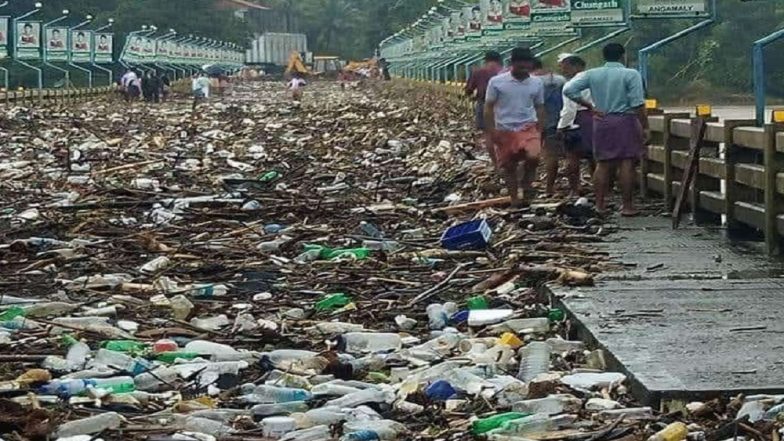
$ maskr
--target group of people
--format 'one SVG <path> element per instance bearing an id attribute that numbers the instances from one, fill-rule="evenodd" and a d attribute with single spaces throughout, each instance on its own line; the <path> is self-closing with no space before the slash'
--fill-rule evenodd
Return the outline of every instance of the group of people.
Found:
<path id="1" fill-rule="evenodd" d="M 612 42 L 603 48 L 605 65 L 588 70 L 584 59 L 577 55 L 565 53 L 558 57 L 559 74 L 547 70 L 529 48 L 516 48 L 511 53 L 511 65 L 505 68 L 500 54 L 493 52 L 486 53 L 484 66 L 474 71 L 466 86 L 466 93 L 476 99 L 475 115 L 477 127 L 494 164 L 504 175 L 511 200 L 514 206 L 524 205 L 532 199 L 532 188 L 541 158 L 545 165 L 545 186 L 548 193 L 554 192 L 561 158 L 566 157 L 566 172 L 572 194 L 581 195 L 580 180 L 581 161 L 587 161 L 593 169 L 593 182 L 597 211 L 606 213 L 610 183 L 617 174 L 622 193 L 621 215 L 632 216 L 637 214 L 634 204 L 635 168 L 650 137 L 642 77 L 638 72 L 624 66 L 625 48 Z"/>
<path id="2" fill-rule="evenodd" d="M 131 102 L 135 101 L 142 97 L 146 102 L 157 103 L 165 101 L 170 93 L 171 87 L 171 80 L 165 72 L 158 73 L 152 70 L 146 72 L 141 76 L 129 68 L 120 80 L 120 86 L 126 101 Z"/>

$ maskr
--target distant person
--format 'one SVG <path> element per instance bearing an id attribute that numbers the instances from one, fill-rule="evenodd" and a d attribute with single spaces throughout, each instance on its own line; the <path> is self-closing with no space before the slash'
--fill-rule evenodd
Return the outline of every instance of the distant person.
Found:
<path id="1" fill-rule="evenodd" d="M 159 77 L 160 96 L 162 102 L 165 102 L 168 98 L 170 94 L 171 90 L 171 81 L 168 76 L 167 72 L 162 72 Z"/>
<path id="2" fill-rule="evenodd" d="M 498 168 L 503 170 L 512 205 L 516 207 L 524 205 L 532 199 L 531 185 L 535 176 L 541 151 L 542 137 L 542 125 L 546 118 L 544 104 L 544 86 L 541 79 L 530 75 L 535 69 L 536 59 L 529 48 L 514 48 L 511 54 L 511 71 L 494 76 L 489 82 L 485 102 L 485 125 L 495 145 Z M 518 169 L 521 163 L 525 166 L 522 181 L 518 177 Z M 520 198 L 520 186 L 524 192 Z"/>
<path id="3" fill-rule="evenodd" d="M 287 85 L 287 89 L 291 92 L 292 99 L 297 102 L 301 101 L 303 94 L 303 87 L 307 84 L 306 82 L 300 73 L 294 73 L 292 78 Z"/>
<path id="4" fill-rule="evenodd" d="M 549 195 L 554 194 L 558 170 L 559 157 L 563 155 L 563 144 L 560 137 L 556 136 L 559 118 L 563 105 L 563 87 L 566 82 L 564 77 L 545 68 L 538 58 L 535 62 L 535 70 L 531 75 L 541 79 L 544 87 L 544 102 L 547 119 L 543 121 L 545 177 L 545 192 Z"/>
<path id="5" fill-rule="evenodd" d="M 142 83 L 142 90 L 144 97 L 145 101 L 153 103 L 160 103 L 160 82 L 157 74 L 153 71 L 154 72 L 148 72 L 145 76 Z"/>
<path id="6" fill-rule="evenodd" d="M 638 212 L 634 206 L 635 162 L 642 157 L 645 144 L 650 137 L 642 77 L 638 71 L 625 67 L 622 61 L 625 54 L 625 48 L 616 42 L 604 46 L 603 55 L 606 62 L 604 66 L 586 71 L 584 75 L 569 82 L 564 91 L 566 96 L 594 113 L 594 155 L 598 163 L 594 177 L 597 209 L 601 212 L 606 211 L 611 169 L 615 166 L 620 166 L 620 180 L 623 204 L 621 211 L 622 216 L 636 216 Z M 593 102 L 586 101 L 581 94 L 585 90 L 590 90 Z"/>
<path id="7" fill-rule="evenodd" d="M 130 102 L 134 98 L 132 94 L 132 88 L 138 78 L 137 74 L 133 70 L 129 68 L 126 72 L 121 78 L 120 85 L 126 100 Z"/>
<path id="8" fill-rule="evenodd" d="M 557 128 L 559 136 L 563 141 L 566 158 L 566 173 L 569 183 L 571 196 L 580 196 L 580 164 L 583 159 L 588 159 L 593 164 L 593 114 L 589 109 L 564 96 L 564 101 Z M 558 59 L 561 72 L 569 81 L 583 77 L 586 66 L 586 62 L 579 56 L 572 54 L 561 54 Z M 581 98 L 587 102 L 593 103 L 590 90 L 586 89 L 582 93 Z"/>
<path id="9" fill-rule="evenodd" d="M 502 57 L 498 52 L 490 51 L 484 55 L 484 67 L 473 71 L 466 84 L 465 91 L 466 95 L 475 99 L 475 125 L 483 142 L 490 156 L 493 166 L 497 166 L 495 151 L 495 147 L 490 139 L 486 137 L 486 128 L 484 115 L 485 99 L 487 92 L 487 88 L 491 78 L 495 77 L 502 70 Z"/>
<path id="10" fill-rule="evenodd" d="M 193 110 L 195 110 L 200 103 L 206 101 L 208 98 L 209 100 L 211 83 L 205 72 L 201 72 L 201 73 L 194 75 L 192 79 L 192 91 L 194 100 L 193 103 Z"/>

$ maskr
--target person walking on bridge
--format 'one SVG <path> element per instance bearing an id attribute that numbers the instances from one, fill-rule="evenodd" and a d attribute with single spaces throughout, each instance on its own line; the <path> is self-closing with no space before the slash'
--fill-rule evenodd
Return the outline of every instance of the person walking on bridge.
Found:
<path id="1" fill-rule="evenodd" d="M 634 206 L 635 162 L 642 157 L 644 146 L 650 137 L 650 133 L 645 105 L 643 82 L 640 74 L 635 70 L 625 67 L 622 63 L 626 49 L 618 43 L 611 43 L 604 47 L 603 54 L 606 62 L 604 66 L 589 70 L 582 76 L 574 79 L 565 86 L 564 93 L 567 97 L 588 109 L 594 113 L 594 156 L 598 162 L 594 177 L 597 209 L 601 212 L 606 211 L 611 169 L 620 165 L 620 180 L 623 204 L 621 211 L 622 216 L 634 216 L 638 213 Z M 593 104 L 582 97 L 583 90 L 590 90 L 593 100 Z"/>
<path id="2" fill-rule="evenodd" d="M 546 119 L 544 103 L 544 87 L 542 79 L 529 75 L 535 69 L 536 59 L 529 48 L 515 48 L 511 54 L 511 71 L 493 77 L 488 84 L 485 100 L 485 125 L 495 146 L 498 167 L 504 171 L 507 186 L 512 206 L 519 207 L 527 204 L 531 199 L 531 185 L 535 176 L 542 147 L 542 136 L 543 124 Z M 518 177 L 518 169 L 522 161 L 524 170 L 522 181 Z M 519 187 L 523 188 L 523 198 L 519 194 Z"/>
<path id="3" fill-rule="evenodd" d="M 485 54 L 483 67 L 474 71 L 471 75 L 466 85 L 465 90 L 466 96 L 475 98 L 475 121 L 476 127 L 479 132 L 480 139 L 485 135 L 486 129 L 484 117 L 485 98 L 489 81 L 501 71 L 502 67 L 502 57 L 498 52 L 490 51 Z M 494 146 L 492 142 L 489 138 L 485 137 L 484 142 L 491 159 L 493 166 L 497 166 Z"/>

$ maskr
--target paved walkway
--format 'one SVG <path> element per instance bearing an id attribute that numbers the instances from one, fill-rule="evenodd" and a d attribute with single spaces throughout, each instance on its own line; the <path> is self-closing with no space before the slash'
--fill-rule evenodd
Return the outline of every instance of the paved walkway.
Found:
<path id="1" fill-rule="evenodd" d="M 559 288 L 554 293 L 563 297 L 563 304 L 576 320 L 581 337 L 593 341 L 608 351 L 610 365 L 627 373 L 632 380 L 632 391 L 642 400 L 654 405 L 661 400 L 715 396 L 722 392 L 784 392 L 784 277 L 784 265 L 729 243 L 718 234 L 698 227 L 688 227 L 674 232 L 668 218 L 638 218 L 621 220 L 621 231 L 600 246 L 625 268 L 605 275 L 595 287 L 572 290 Z"/>

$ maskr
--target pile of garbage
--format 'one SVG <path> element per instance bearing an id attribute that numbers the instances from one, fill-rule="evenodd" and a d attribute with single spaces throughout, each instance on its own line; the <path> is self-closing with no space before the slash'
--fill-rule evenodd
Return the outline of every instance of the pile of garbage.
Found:
<path id="1" fill-rule="evenodd" d="M 568 320 L 542 287 L 546 284 L 588 285 L 614 262 L 590 247 L 614 229 L 596 220 L 588 201 L 543 201 L 524 211 L 511 211 L 495 200 L 499 186 L 485 155 L 473 147 L 470 121 L 451 105 L 435 106 L 433 94 L 399 85 L 346 91 L 329 84 L 315 84 L 301 106 L 289 102 L 278 84 L 247 83 L 193 112 L 185 99 L 153 107 L 131 106 L 109 99 L 74 108 L 9 109 L 0 120 L 0 340 L 0 433 L 4 440 L 330 440 L 462 439 L 607 441 L 652 436 L 653 441 L 723 440 L 740 433 L 757 440 L 776 434 L 782 396 L 740 397 L 732 402 L 689 403 L 665 413 L 635 404 L 625 375 L 607 371 L 606 353 L 574 340 Z"/>

